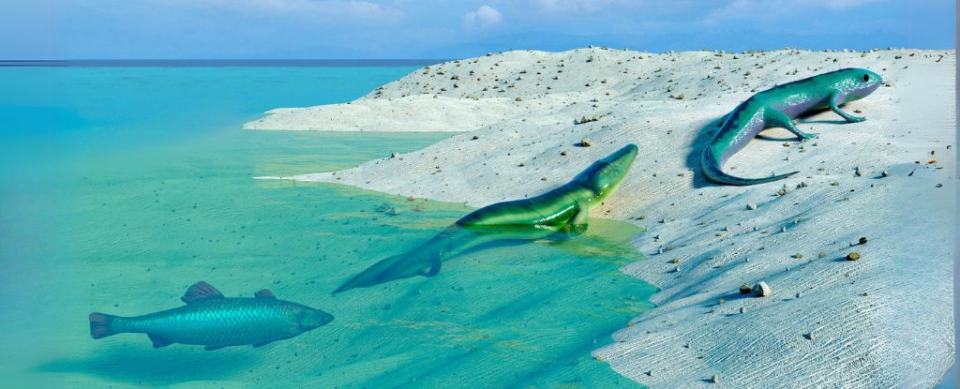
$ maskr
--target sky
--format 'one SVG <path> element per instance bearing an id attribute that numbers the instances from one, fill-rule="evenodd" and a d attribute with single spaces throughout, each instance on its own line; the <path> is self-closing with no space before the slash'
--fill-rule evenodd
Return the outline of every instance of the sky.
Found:
<path id="1" fill-rule="evenodd" d="M 3 0 L 0 4 L 0 60 L 49 59 L 389 59 L 412 58 L 447 59 L 463 58 L 512 49 L 564 50 L 591 45 L 652 51 L 715 49 L 731 51 L 793 47 L 816 49 L 864 49 L 894 47 L 953 49 L 956 41 L 956 1 L 948 0 L 480 0 Z"/>

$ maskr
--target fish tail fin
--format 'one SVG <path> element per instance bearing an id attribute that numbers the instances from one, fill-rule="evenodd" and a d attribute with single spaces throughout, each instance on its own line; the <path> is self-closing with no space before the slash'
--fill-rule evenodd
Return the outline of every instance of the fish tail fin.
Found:
<path id="1" fill-rule="evenodd" d="M 703 165 L 703 171 L 705 175 L 710 181 L 721 184 L 740 186 L 744 186 L 760 184 L 772 182 L 787 178 L 799 173 L 799 171 L 795 171 L 788 173 L 762 178 L 743 178 L 730 175 L 722 171 L 722 169 L 717 165 L 711 162 L 705 161 Z"/>
<path id="2" fill-rule="evenodd" d="M 102 314 L 104 313 L 94 312 L 89 315 L 90 330 L 91 338 L 98 339 L 114 335 L 118 333 L 113 328 L 113 322 L 117 317 L 112 315 Z"/>

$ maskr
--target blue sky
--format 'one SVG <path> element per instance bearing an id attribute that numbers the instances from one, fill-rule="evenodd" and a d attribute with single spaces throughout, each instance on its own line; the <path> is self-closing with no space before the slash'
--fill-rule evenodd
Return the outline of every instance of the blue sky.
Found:
<path id="1" fill-rule="evenodd" d="M 709 49 L 735 50 L 780 48 L 785 46 L 819 49 L 894 47 L 953 48 L 956 40 L 956 3 L 952 0 L 464 0 L 5 0 L 0 8 L 0 59 L 192 59 L 461 58 L 510 49 L 562 50 L 590 45 L 653 51 Z"/>

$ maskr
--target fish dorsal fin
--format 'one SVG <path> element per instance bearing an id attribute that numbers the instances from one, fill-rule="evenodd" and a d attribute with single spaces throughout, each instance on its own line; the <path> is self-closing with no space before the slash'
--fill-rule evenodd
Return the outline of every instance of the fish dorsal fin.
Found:
<path id="1" fill-rule="evenodd" d="M 267 289 L 262 289 L 254 294 L 256 298 L 263 298 L 276 299 L 276 297 L 273 293 L 273 292 Z"/>
<path id="2" fill-rule="evenodd" d="M 224 298 L 221 292 L 209 284 L 203 281 L 200 281 L 190 287 L 181 299 L 184 302 L 188 304 L 207 299 L 215 299 Z"/>

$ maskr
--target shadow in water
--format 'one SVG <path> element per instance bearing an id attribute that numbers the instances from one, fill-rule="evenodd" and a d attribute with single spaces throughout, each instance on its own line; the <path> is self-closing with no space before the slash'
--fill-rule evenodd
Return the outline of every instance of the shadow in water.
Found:
<path id="1" fill-rule="evenodd" d="M 415 388 L 456 387 L 475 379 L 482 387 L 543 387 L 636 388 L 640 385 L 618 375 L 605 364 L 590 357 L 590 352 L 610 342 L 610 335 L 641 313 L 651 308 L 648 298 L 658 288 L 620 272 L 619 267 L 643 258 L 628 242 L 643 230 L 628 223 L 594 220 L 587 232 L 534 244 L 529 238 L 519 245 L 509 239 L 487 242 L 481 249 L 469 250 L 448 258 L 450 271 L 430 280 L 422 278 L 393 282 L 359 292 L 346 294 L 336 300 L 347 306 L 357 307 L 364 314 L 362 321 L 347 324 L 354 332 L 338 341 L 315 347 L 343 357 L 326 365 L 324 376 L 345 377 L 339 383 L 351 387 L 406 387 Z"/>
<path id="2" fill-rule="evenodd" d="M 535 226 L 467 226 L 454 224 L 441 232 L 422 245 L 408 252 L 388 257 L 379 261 L 358 274 L 334 292 L 339 293 L 356 288 L 368 288 L 388 282 L 419 276 L 433 277 L 439 274 L 443 262 L 448 261 L 464 253 L 474 251 L 486 246 L 500 242 L 510 244 L 517 241 L 554 240 L 561 240 L 577 233 L 550 228 L 543 228 Z"/>
<path id="3" fill-rule="evenodd" d="M 258 360 L 254 352 L 239 349 L 222 352 L 208 352 L 200 348 L 194 349 L 178 348 L 159 350 L 133 345 L 107 348 L 85 357 L 54 360 L 34 367 L 31 371 L 47 373 L 76 373 L 99 377 L 121 382 L 153 386 L 164 386 L 193 381 L 206 381 L 227 378 L 247 368 Z"/>
<path id="4" fill-rule="evenodd" d="M 631 236 L 641 231 L 635 228 L 612 228 L 610 223 L 599 223 L 598 227 L 576 226 L 567 225 L 562 228 L 548 228 L 540 226 L 522 226 L 516 225 L 494 226 L 467 226 L 456 224 L 444 230 L 422 245 L 408 252 L 388 257 L 379 261 L 358 274 L 333 293 L 339 293 L 350 289 L 370 287 L 393 281 L 419 276 L 433 277 L 439 274 L 443 263 L 463 255 L 482 251 L 490 248 L 521 245 L 532 242 L 547 244 L 577 256 L 596 258 L 624 257 L 638 260 L 643 258 L 629 243 Z"/>

